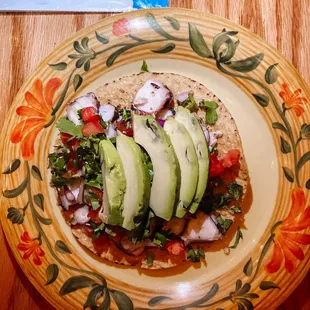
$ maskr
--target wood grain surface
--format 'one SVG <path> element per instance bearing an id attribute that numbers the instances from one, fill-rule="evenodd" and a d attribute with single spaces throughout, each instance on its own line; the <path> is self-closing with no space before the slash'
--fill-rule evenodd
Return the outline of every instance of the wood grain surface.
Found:
<path id="1" fill-rule="evenodd" d="M 59 44 L 65 39 L 80 29 L 110 15 L 108 14 L 57 14 L 35 13 L 0 13 L 0 129 L 5 130 L 2 125 L 14 96 L 25 80 L 42 59 L 46 56 Z M 279 50 L 297 69 L 306 82 L 310 85 L 310 18 L 310 0 L 170 0 L 170 7 L 189 8 L 212 13 L 229 19 L 246 27 L 262 37 Z M 6 243 L 2 230 L 0 230 L 0 309 L 45 310 L 53 309 L 34 288 L 16 263 Z M 279 309 L 284 310 L 296 309 L 301 310 L 310 309 L 310 273 L 294 292 L 282 305 Z"/>

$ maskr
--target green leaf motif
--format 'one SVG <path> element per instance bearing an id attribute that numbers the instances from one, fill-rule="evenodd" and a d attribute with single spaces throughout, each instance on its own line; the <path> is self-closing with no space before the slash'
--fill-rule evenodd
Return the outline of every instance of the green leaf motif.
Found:
<path id="1" fill-rule="evenodd" d="M 79 88 L 81 85 L 83 81 L 83 78 L 80 76 L 82 75 L 76 74 L 73 79 L 73 83 L 74 91 L 76 92 Z"/>
<path id="2" fill-rule="evenodd" d="M 66 69 L 67 67 L 67 63 L 63 62 L 59 62 L 61 63 L 52 64 L 48 64 L 53 70 L 62 71 Z"/>
<path id="3" fill-rule="evenodd" d="M 55 264 L 51 264 L 47 267 L 46 272 L 46 274 L 47 280 L 45 285 L 49 285 L 53 283 L 57 278 L 59 273 L 59 269 L 57 265 Z"/>
<path id="4" fill-rule="evenodd" d="M 262 262 L 268 251 L 271 245 L 272 243 L 273 245 L 274 236 L 276 235 L 272 234 L 268 239 L 263 248 L 261 253 L 257 264 L 255 273 L 252 279 L 252 281 L 253 281 L 258 273 L 259 270 L 261 266 Z"/>
<path id="5" fill-rule="evenodd" d="M 81 44 L 77 41 L 74 41 L 73 46 L 76 51 L 81 54 L 85 54 L 86 52 L 84 51 L 80 45 Z"/>
<path id="6" fill-rule="evenodd" d="M 239 299 L 238 302 L 238 307 L 240 303 L 241 304 L 243 305 L 243 308 L 241 309 L 252 310 L 254 309 L 252 302 L 246 299 L 242 298 L 243 299 Z"/>
<path id="7" fill-rule="evenodd" d="M 266 70 L 265 77 L 265 81 L 269 84 L 273 84 L 277 81 L 278 77 L 277 64 L 273 64 Z"/>
<path id="8" fill-rule="evenodd" d="M 74 276 L 66 280 L 66 281 L 62 286 L 59 293 L 61 297 L 62 296 L 63 296 L 76 291 L 84 288 L 93 286 L 97 284 L 96 281 L 86 276 Z"/>
<path id="9" fill-rule="evenodd" d="M 241 289 L 242 285 L 242 282 L 239 278 L 236 282 L 235 292 L 239 291 Z"/>
<path id="10" fill-rule="evenodd" d="M 60 252 L 58 253 L 67 254 L 71 254 L 71 252 L 67 246 L 63 241 L 59 240 L 58 239 L 55 243 L 55 247 L 56 251 Z"/>
<path id="11" fill-rule="evenodd" d="M 36 205 L 43 211 L 44 211 L 44 196 L 40 193 L 35 195 L 34 194 L 33 198 Z"/>
<path id="12" fill-rule="evenodd" d="M 38 214 L 36 215 L 39 221 L 44 225 L 50 225 L 52 224 L 52 220 L 48 218 L 45 218 L 43 217 Z"/>
<path id="13" fill-rule="evenodd" d="M 88 49 L 88 45 L 89 39 L 88 37 L 84 37 L 81 42 L 83 48 L 86 50 Z"/>
<path id="14" fill-rule="evenodd" d="M 155 53 L 159 53 L 162 54 L 167 53 L 175 49 L 176 45 L 173 43 L 169 43 L 159 49 L 155 50 L 153 50 L 151 51 Z"/>
<path id="15" fill-rule="evenodd" d="M 31 172 L 32 176 L 36 179 L 40 181 L 44 180 L 43 179 L 42 176 L 38 167 L 34 165 L 32 165 Z"/>
<path id="16" fill-rule="evenodd" d="M 211 58 L 212 57 L 212 53 L 210 49 L 208 47 L 202 35 L 195 25 L 191 23 L 189 23 L 189 37 L 190 45 L 194 52 L 200 56 L 203 57 L 207 58 Z"/>
<path id="17" fill-rule="evenodd" d="M 291 147 L 289 143 L 281 136 L 280 139 L 281 148 L 281 152 L 284 154 L 290 153 L 291 151 Z"/>
<path id="18" fill-rule="evenodd" d="M 254 97 L 259 104 L 264 108 L 268 106 L 269 102 L 269 97 L 263 94 L 253 94 Z"/>
<path id="19" fill-rule="evenodd" d="M 142 72 L 149 72 L 148 67 L 148 66 L 145 60 L 144 59 L 140 70 Z"/>
<path id="20" fill-rule="evenodd" d="M 308 189 L 310 189 L 310 179 L 306 182 L 305 187 Z"/>
<path id="21" fill-rule="evenodd" d="M 152 307 L 153 307 L 165 301 L 169 301 L 173 299 L 167 296 L 156 296 L 149 300 L 148 305 Z"/>
<path id="22" fill-rule="evenodd" d="M 292 170 L 287 167 L 282 167 L 284 174 L 287 180 L 292 183 L 294 182 L 294 174 Z"/>
<path id="23" fill-rule="evenodd" d="M 231 59 L 234 56 L 227 55 L 227 53 L 231 54 L 235 49 L 234 43 L 230 37 L 235 35 L 239 32 L 233 31 L 227 31 L 229 32 L 224 31 L 215 36 L 213 40 L 213 53 L 215 57 L 215 59 L 220 61 L 221 62 L 225 62 Z M 220 50 L 223 44 L 227 46 L 227 50 L 225 52 L 225 56 L 222 58 L 220 57 L 224 54 L 220 54 Z M 228 48 L 229 46 L 229 50 L 228 52 Z M 224 61 L 223 60 L 224 57 Z"/>
<path id="24" fill-rule="evenodd" d="M 204 303 L 210 300 L 211 299 L 218 293 L 219 289 L 219 285 L 216 283 L 214 284 L 213 284 L 210 290 L 205 296 L 200 299 L 196 301 L 195 300 L 195 304 L 199 305 Z"/>
<path id="25" fill-rule="evenodd" d="M 309 151 L 303 155 L 300 159 L 297 164 L 297 169 L 300 170 L 306 162 L 310 160 L 310 151 Z"/>
<path id="26" fill-rule="evenodd" d="M 152 13 L 148 12 L 146 15 L 146 19 L 151 28 L 156 32 L 163 37 L 164 37 L 170 40 L 174 40 L 175 38 L 175 37 L 166 32 L 160 25 L 157 21 L 155 17 Z"/>
<path id="27" fill-rule="evenodd" d="M 225 63 L 230 69 L 240 72 L 245 73 L 250 72 L 254 70 L 259 66 L 262 61 L 264 57 L 264 55 L 265 54 L 261 53 L 254 56 L 241 60 L 233 61 Z"/>
<path id="28" fill-rule="evenodd" d="M 91 60 L 89 59 L 88 58 L 84 64 L 84 69 L 86 72 L 90 70 Z"/>
<path id="29" fill-rule="evenodd" d="M 119 310 L 125 310 L 123 309 L 130 310 L 134 310 L 134 307 L 132 302 L 130 298 L 124 293 L 120 291 L 116 290 L 110 290 L 110 292 Z"/>
<path id="30" fill-rule="evenodd" d="M 109 43 L 109 39 L 106 37 L 100 34 L 96 31 L 95 33 L 97 40 L 103 44 L 105 44 Z"/>
<path id="31" fill-rule="evenodd" d="M 85 309 L 89 307 L 91 310 L 96 309 L 96 310 L 98 309 L 97 302 L 99 298 L 103 295 L 103 286 L 96 286 L 89 292 L 88 297 L 84 305 L 83 309 Z"/>
<path id="32" fill-rule="evenodd" d="M 83 56 L 85 57 L 81 57 L 81 58 L 77 60 L 76 64 L 76 68 L 81 68 L 88 58 L 87 56 Z"/>
<path id="33" fill-rule="evenodd" d="M 235 42 L 231 41 L 233 40 L 229 40 L 226 42 L 226 46 L 227 46 L 225 50 L 222 50 L 224 51 L 220 53 L 220 57 L 219 62 L 220 62 L 224 63 L 228 61 L 234 56 L 237 49 L 240 43 L 240 41 L 238 40 Z"/>
<path id="34" fill-rule="evenodd" d="M 242 296 L 245 298 L 251 298 L 256 299 L 254 298 L 259 298 L 259 295 L 255 293 L 247 293 Z"/>
<path id="35" fill-rule="evenodd" d="M 244 285 L 240 290 L 237 295 L 238 296 L 242 296 L 250 291 L 251 287 L 251 284 L 247 283 L 244 284 Z"/>
<path id="36" fill-rule="evenodd" d="M 278 288 L 279 290 L 279 286 L 274 283 L 275 282 L 269 281 L 264 281 L 260 283 L 260 289 L 263 290 L 267 290 L 275 288 Z"/>
<path id="37" fill-rule="evenodd" d="M 3 192 L 3 196 L 7 198 L 14 198 L 18 196 L 26 189 L 28 182 L 27 177 L 17 188 L 10 190 L 4 190 Z"/>
<path id="38" fill-rule="evenodd" d="M 8 208 L 8 212 L 7 217 L 13 224 L 22 224 L 24 220 L 24 216 L 20 211 L 19 209 L 13 207 L 9 207 L 11 208 Z"/>
<path id="39" fill-rule="evenodd" d="M 129 44 L 117 50 L 109 56 L 106 62 L 107 67 L 111 67 L 117 58 L 123 53 L 133 47 L 133 45 L 131 44 Z"/>
<path id="40" fill-rule="evenodd" d="M 250 277 L 252 275 L 253 269 L 253 265 L 251 257 L 248 262 L 246 264 L 243 269 L 244 274 L 248 277 Z"/>
<path id="41" fill-rule="evenodd" d="M 180 29 L 180 24 L 178 20 L 173 17 L 168 16 L 164 16 L 164 17 L 170 24 L 173 29 L 178 30 Z"/>
<path id="42" fill-rule="evenodd" d="M 1 173 L 3 174 L 10 174 L 17 170 L 20 166 L 21 162 L 19 159 L 16 159 L 12 161 L 6 170 Z"/>
<path id="43" fill-rule="evenodd" d="M 98 308 L 97 310 L 110 310 L 110 306 L 111 302 L 110 294 L 107 288 L 104 288 L 104 299 L 102 303 Z"/>
<path id="44" fill-rule="evenodd" d="M 272 124 L 272 128 L 281 130 L 282 131 L 286 133 L 287 135 L 288 133 L 288 132 L 285 126 L 282 124 L 278 122 L 273 122 Z"/>

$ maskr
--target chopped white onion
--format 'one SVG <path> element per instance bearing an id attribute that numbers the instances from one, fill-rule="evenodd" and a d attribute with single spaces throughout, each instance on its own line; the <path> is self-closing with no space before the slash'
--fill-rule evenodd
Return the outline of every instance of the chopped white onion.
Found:
<path id="1" fill-rule="evenodd" d="M 99 107 L 99 113 L 104 121 L 107 122 L 111 121 L 114 117 L 115 113 L 115 106 L 114 106 L 110 104 L 106 104 Z"/>
<path id="2" fill-rule="evenodd" d="M 116 137 L 116 131 L 115 127 L 111 124 L 110 124 L 107 129 L 106 134 L 107 138 L 110 139 L 114 137 Z"/>
<path id="3" fill-rule="evenodd" d="M 176 97 L 176 98 L 179 102 L 183 102 L 188 98 L 189 94 L 189 93 L 193 94 L 193 91 L 186 91 L 184 92 L 183 92 Z"/>
<path id="4" fill-rule="evenodd" d="M 209 142 L 209 148 L 211 148 L 211 149 L 215 146 L 216 146 L 218 138 L 222 137 L 223 135 L 224 134 L 220 131 L 213 131 L 215 132 L 210 132 L 209 135 L 209 139 L 208 144 Z"/>

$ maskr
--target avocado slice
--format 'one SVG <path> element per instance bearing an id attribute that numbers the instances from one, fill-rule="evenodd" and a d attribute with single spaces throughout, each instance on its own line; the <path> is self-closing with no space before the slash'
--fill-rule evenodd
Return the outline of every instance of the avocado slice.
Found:
<path id="1" fill-rule="evenodd" d="M 169 138 L 163 129 L 152 116 L 133 115 L 133 120 L 134 140 L 146 150 L 150 157 L 153 165 L 154 174 L 152 184 L 150 198 L 150 207 L 158 217 L 160 217 L 166 220 L 170 220 L 174 211 L 175 202 L 178 200 L 177 194 L 180 177 L 180 173 L 178 161 L 173 147 Z"/>
<path id="2" fill-rule="evenodd" d="M 198 160 L 199 173 L 197 187 L 194 199 L 191 205 L 189 210 L 191 213 L 195 213 L 204 194 L 206 189 L 207 185 L 209 170 L 209 152 L 207 143 L 202 129 L 198 121 L 194 115 L 190 113 L 188 109 L 178 106 L 176 110 L 176 114 L 175 119 L 183 124 L 188 131 L 193 141 L 195 148 Z"/>
<path id="3" fill-rule="evenodd" d="M 124 220 L 122 226 L 126 229 L 130 231 L 136 228 L 140 224 L 149 205 L 150 191 L 150 177 L 146 162 L 145 164 L 143 154 L 140 148 L 133 138 L 126 136 L 119 132 L 116 139 L 117 150 L 123 165 L 127 185 L 124 197 L 124 208 L 122 213 Z"/>
<path id="4" fill-rule="evenodd" d="M 164 128 L 171 141 L 177 157 L 180 167 L 181 178 L 179 199 L 176 210 L 176 217 L 182 218 L 186 213 L 189 206 L 193 200 L 195 195 L 197 186 L 198 178 L 198 161 L 196 152 L 193 141 L 188 131 L 183 124 L 174 119 L 170 117 L 165 121 Z"/>
<path id="5" fill-rule="evenodd" d="M 116 149 L 110 140 L 106 139 L 99 142 L 99 151 L 102 168 L 103 184 L 103 188 L 104 192 L 102 206 L 99 216 L 104 223 L 114 225 L 123 225 L 123 216 L 122 214 L 124 206 L 124 197 L 126 189 L 126 180 L 123 165 L 120 157 Z"/>

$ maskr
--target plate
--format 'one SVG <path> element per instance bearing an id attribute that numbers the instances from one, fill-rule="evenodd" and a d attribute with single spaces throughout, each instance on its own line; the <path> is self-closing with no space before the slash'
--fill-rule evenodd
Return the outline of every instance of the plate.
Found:
<path id="1" fill-rule="evenodd" d="M 296 71 L 278 52 L 259 37 L 240 26 L 219 17 L 189 10 L 173 9 L 156 9 L 139 11 L 113 16 L 80 31 L 57 47 L 36 69 L 17 94 L 7 118 L 1 136 L 1 220 L 6 237 L 15 257 L 26 275 L 44 297 L 58 309 L 81 309 L 86 308 L 97 309 L 228 309 L 232 308 L 245 309 L 272 309 L 281 303 L 293 290 L 307 273 L 310 260 L 310 191 L 310 90 Z M 240 132 L 249 169 L 252 187 L 251 206 L 240 225 L 243 235 L 241 243 L 226 256 L 222 250 L 207 252 L 207 265 L 192 266 L 172 271 L 154 273 L 99 262 L 77 244 L 65 222 L 57 205 L 55 192 L 49 186 L 50 175 L 48 170 L 47 155 L 52 149 L 57 133 L 55 122 L 64 113 L 67 102 L 115 78 L 140 71 L 142 60 L 146 60 L 151 71 L 180 73 L 205 84 L 225 103 L 235 119 Z"/>

